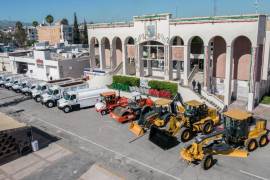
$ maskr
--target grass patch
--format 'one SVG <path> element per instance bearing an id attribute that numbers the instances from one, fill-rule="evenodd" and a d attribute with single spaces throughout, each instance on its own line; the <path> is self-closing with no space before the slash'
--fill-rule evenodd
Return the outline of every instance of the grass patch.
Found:
<path id="1" fill-rule="evenodd" d="M 268 104 L 269 106 L 270 102 L 270 96 L 264 96 L 261 102 L 263 104 Z"/>

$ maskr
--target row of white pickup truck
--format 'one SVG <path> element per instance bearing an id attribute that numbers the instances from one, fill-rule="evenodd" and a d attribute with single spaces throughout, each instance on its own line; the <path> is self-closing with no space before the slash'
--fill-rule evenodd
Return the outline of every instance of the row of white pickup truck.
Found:
<path id="1" fill-rule="evenodd" d="M 73 110 L 93 106 L 98 102 L 100 93 L 108 91 L 108 88 L 104 87 L 98 88 L 90 88 L 87 82 L 81 79 L 65 78 L 61 79 L 48 81 L 46 82 L 31 78 L 21 74 L 13 74 L 6 72 L 0 72 L 0 87 L 9 89 L 13 90 L 17 93 L 21 93 L 27 96 L 31 96 L 36 102 L 39 102 L 45 105 L 49 108 L 57 107 L 67 113 L 71 112 Z"/>

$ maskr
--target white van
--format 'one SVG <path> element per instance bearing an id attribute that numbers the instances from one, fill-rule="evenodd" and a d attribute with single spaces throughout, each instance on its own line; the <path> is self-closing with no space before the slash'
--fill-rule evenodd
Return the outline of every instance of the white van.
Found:
<path id="1" fill-rule="evenodd" d="M 62 99 L 58 100 L 58 105 L 57 103 L 58 108 L 62 110 L 66 113 L 67 113 L 77 108 L 78 109 L 84 108 L 86 107 L 90 107 L 95 105 L 99 98 L 100 93 L 107 92 L 108 90 L 108 88 L 100 88 L 96 89 L 86 89 L 74 91 L 70 91 L 66 93 Z"/>

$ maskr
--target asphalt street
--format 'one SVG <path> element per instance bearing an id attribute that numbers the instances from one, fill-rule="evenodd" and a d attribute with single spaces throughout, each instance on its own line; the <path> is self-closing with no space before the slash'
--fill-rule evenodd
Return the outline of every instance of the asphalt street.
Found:
<path id="1" fill-rule="evenodd" d="M 22 95 L 4 89 L 0 89 L 0 112 L 8 113 L 16 119 L 37 127 L 47 132 L 60 138 L 58 143 L 75 153 L 71 156 L 66 158 L 53 167 L 49 167 L 44 171 L 32 175 L 25 179 L 77 179 L 81 175 L 94 163 L 102 165 L 114 172 L 128 179 L 157 179 L 202 180 L 254 180 L 258 179 L 265 180 L 270 180 L 270 145 L 264 148 L 259 149 L 252 153 L 246 159 L 220 156 L 216 157 L 218 161 L 214 167 L 207 171 L 202 170 L 200 165 L 189 165 L 182 161 L 179 155 L 179 151 L 185 144 L 180 144 L 170 149 L 165 151 L 160 148 L 148 140 L 148 134 L 137 140 L 131 143 L 129 142 L 136 137 L 128 130 L 128 124 L 119 124 L 108 116 L 102 116 L 96 112 L 94 108 L 90 108 L 77 111 L 66 114 L 56 108 L 50 109 Z"/>

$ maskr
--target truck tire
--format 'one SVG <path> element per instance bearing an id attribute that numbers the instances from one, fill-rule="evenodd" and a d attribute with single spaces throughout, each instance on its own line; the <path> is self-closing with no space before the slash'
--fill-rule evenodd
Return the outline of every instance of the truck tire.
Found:
<path id="1" fill-rule="evenodd" d="M 245 142 L 245 146 L 248 152 L 251 152 L 256 150 L 258 146 L 258 144 L 256 140 L 254 139 L 249 139 Z"/>
<path id="2" fill-rule="evenodd" d="M 69 113 L 71 110 L 72 109 L 68 106 L 65 106 L 63 109 L 63 110 L 65 113 Z"/>
<path id="3" fill-rule="evenodd" d="M 212 121 L 208 121 L 204 123 L 202 127 L 202 130 L 203 134 L 209 134 L 213 131 L 214 127 L 213 122 Z"/>
<path id="4" fill-rule="evenodd" d="M 267 135 L 262 135 L 259 140 L 259 145 L 260 147 L 264 147 L 269 143 L 269 139 L 268 139 Z"/>
<path id="5" fill-rule="evenodd" d="M 46 104 L 47 107 L 50 108 L 54 107 L 55 105 L 56 104 L 52 101 L 48 101 Z"/>
<path id="6" fill-rule="evenodd" d="M 36 96 L 35 99 L 36 102 L 40 102 L 41 101 L 41 97 L 40 96 Z"/>
<path id="7" fill-rule="evenodd" d="M 212 155 L 208 155 L 206 154 L 203 159 L 201 163 L 202 168 L 205 170 L 209 170 L 214 164 L 214 160 Z"/>
<path id="8" fill-rule="evenodd" d="M 180 130 L 179 134 L 181 142 L 185 142 L 184 143 L 192 139 L 193 138 L 193 134 L 192 130 L 188 128 L 182 127 Z"/>

